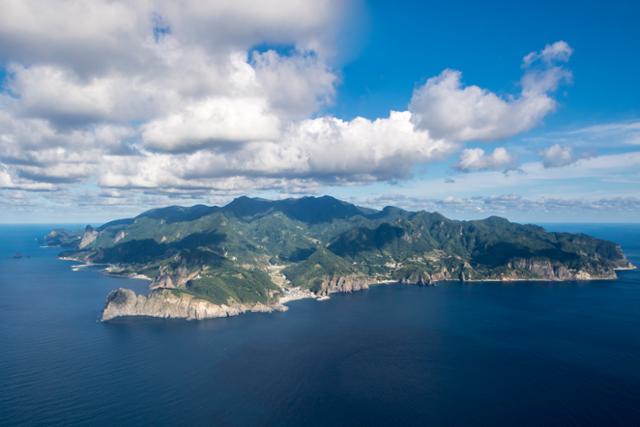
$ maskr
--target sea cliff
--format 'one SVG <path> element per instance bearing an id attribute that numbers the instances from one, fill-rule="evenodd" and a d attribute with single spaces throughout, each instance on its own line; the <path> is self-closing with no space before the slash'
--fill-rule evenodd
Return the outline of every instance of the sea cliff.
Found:
<path id="1" fill-rule="evenodd" d="M 194 320 L 235 316 L 247 312 L 263 312 L 286 311 L 287 307 L 280 304 L 265 304 L 261 303 L 249 304 L 232 303 L 228 304 L 215 304 L 204 299 L 193 296 L 183 292 L 177 292 L 167 289 L 152 290 L 148 296 L 140 295 L 129 289 L 119 288 L 109 294 L 100 320 L 105 321 L 120 317 L 137 317 L 137 316 Z"/>
<path id="2" fill-rule="evenodd" d="M 107 321 L 121 317 L 147 317 L 195 320 L 235 316 L 248 312 L 260 312 L 287 311 L 287 302 L 304 298 L 325 299 L 335 293 L 349 293 L 367 290 L 370 286 L 396 284 L 423 286 L 435 286 L 437 282 L 456 280 L 446 272 L 439 272 L 433 275 L 421 274 L 415 279 L 403 279 L 399 281 L 390 280 L 382 281 L 378 278 L 354 275 L 323 277 L 316 292 L 300 289 L 284 289 L 284 293 L 274 302 L 245 304 L 230 301 L 226 304 L 218 304 L 182 291 L 174 286 L 172 281 L 167 281 L 165 276 L 150 285 L 151 292 L 148 296 L 140 295 L 128 289 L 120 288 L 113 291 L 108 295 L 102 314 L 101 321 Z M 508 282 L 521 281 L 566 281 L 613 280 L 617 277 L 615 271 L 605 272 L 598 275 L 580 270 L 574 271 L 545 262 L 516 262 L 513 266 L 514 270 L 499 276 L 476 279 L 458 279 L 468 283 L 496 281 Z M 537 275 L 534 280 L 528 274 L 523 276 L 516 273 L 523 270 Z M 619 269 L 634 269 L 635 267 L 630 264 Z"/>
<path id="3" fill-rule="evenodd" d="M 224 207 L 198 205 L 191 207 L 172 206 L 148 211 L 135 217 L 116 220 L 97 227 L 88 226 L 76 235 L 55 229 L 44 238 L 47 245 L 58 245 L 67 249 L 60 256 L 87 264 L 107 266 L 108 273 L 151 279 L 150 295 L 142 296 L 120 290 L 110 295 L 105 308 L 104 319 L 126 316 L 150 316 L 194 319 L 235 315 L 248 311 L 277 311 L 295 295 L 323 299 L 335 292 L 356 292 L 380 283 L 398 283 L 428 286 L 441 281 L 459 280 L 465 282 L 496 281 L 559 281 L 615 279 L 617 269 L 632 268 L 618 244 L 583 234 L 550 232 L 536 225 L 514 223 L 499 217 L 470 221 L 451 220 L 436 212 L 413 212 L 391 207 L 378 210 L 358 206 L 327 196 L 269 201 L 241 196 Z"/>

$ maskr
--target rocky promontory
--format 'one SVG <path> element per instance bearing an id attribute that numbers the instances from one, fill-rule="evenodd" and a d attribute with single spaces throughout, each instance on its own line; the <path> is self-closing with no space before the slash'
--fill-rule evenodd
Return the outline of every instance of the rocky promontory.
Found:
<path id="1" fill-rule="evenodd" d="M 148 296 L 140 295 L 129 289 L 120 288 L 111 292 L 108 296 L 102 314 L 101 320 L 106 321 L 120 317 L 132 317 L 141 316 L 145 317 L 168 318 L 195 320 L 235 316 L 247 312 L 263 312 L 286 311 L 287 307 L 280 304 L 265 304 L 261 303 L 249 304 L 234 303 L 230 304 L 216 304 L 183 292 L 176 292 L 169 289 L 160 289 L 152 291 Z"/>

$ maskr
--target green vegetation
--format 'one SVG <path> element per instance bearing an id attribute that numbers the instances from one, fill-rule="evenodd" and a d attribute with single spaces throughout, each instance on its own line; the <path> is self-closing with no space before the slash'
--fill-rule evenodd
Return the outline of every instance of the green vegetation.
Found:
<path id="1" fill-rule="evenodd" d="M 73 248 L 77 246 L 80 241 L 80 236 L 77 232 L 75 233 L 60 229 L 53 229 L 42 239 L 42 243 L 48 246 L 57 247 L 69 248 Z"/>
<path id="2" fill-rule="evenodd" d="M 298 263 L 293 264 L 283 271 L 286 276 L 295 286 L 300 286 L 315 291 L 319 290 L 323 278 L 330 276 L 340 276 L 352 274 L 358 272 L 358 269 L 343 258 L 323 248 L 319 248 L 306 259 Z"/>
<path id="3" fill-rule="evenodd" d="M 279 288 L 272 283 L 268 275 L 264 272 L 256 269 L 252 270 L 234 269 L 223 269 L 225 270 L 215 272 L 215 275 L 209 275 L 190 281 L 186 290 L 195 295 L 209 300 L 215 303 L 222 304 L 236 301 L 252 303 L 259 302 L 267 302 L 273 299 L 273 296 L 280 293 Z"/>
<path id="4" fill-rule="evenodd" d="M 454 221 L 436 213 L 406 211 L 391 206 L 379 211 L 360 207 L 325 196 L 275 201 L 242 197 L 223 207 L 196 206 L 189 208 L 175 206 L 148 211 L 134 218 L 112 221 L 96 229 L 97 235 L 80 248 L 81 236 L 57 230 L 51 232 L 44 241 L 72 249 L 63 254 L 98 263 L 117 264 L 122 272 L 144 274 L 155 278 L 155 283 L 219 303 L 236 302 L 270 302 L 279 295 L 282 286 L 298 286 L 316 291 L 325 279 L 349 275 L 411 281 L 433 279 L 542 278 L 564 279 L 586 274 L 601 277 L 612 277 L 615 268 L 629 265 L 619 247 L 613 243 L 578 234 L 550 233 L 538 226 L 514 224 L 498 216 L 476 221 Z M 273 272 L 283 272 L 288 282 Z"/>

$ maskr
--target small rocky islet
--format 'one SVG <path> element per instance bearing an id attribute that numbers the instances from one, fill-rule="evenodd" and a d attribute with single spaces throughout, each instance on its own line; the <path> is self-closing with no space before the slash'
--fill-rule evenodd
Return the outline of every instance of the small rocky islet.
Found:
<path id="1" fill-rule="evenodd" d="M 429 286 L 439 281 L 458 280 L 467 282 L 536 280 L 559 281 L 616 279 L 616 270 L 633 268 L 617 244 L 582 234 L 548 232 L 536 225 L 521 225 L 496 216 L 481 220 L 461 221 L 448 219 L 440 214 L 423 211 L 413 212 L 390 206 L 380 210 L 361 207 L 327 196 L 280 200 L 240 197 L 223 207 L 199 205 L 188 207 L 173 206 L 147 211 L 133 218 L 120 219 L 77 233 L 56 229 L 43 238 L 46 245 L 63 247 L 60 257 L 90 264 L 103 264 L 107 273 L 149 279 L 151 292 L 146 297 L 124 288 L 109 293 L 101 320 L 132 316 L 197 319 L 233 316 L 246 312 L 286 311 L 286 302 L 302 298 L 325 299 L 330 293 L 359 291 L 376 284 L 399 283 Z"/>

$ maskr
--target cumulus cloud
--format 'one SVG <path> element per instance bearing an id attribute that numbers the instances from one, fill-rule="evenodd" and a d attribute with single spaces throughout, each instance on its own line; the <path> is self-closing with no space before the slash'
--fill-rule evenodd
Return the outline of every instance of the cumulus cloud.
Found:
<path id="1" fill-rule="evenodd" d="M 31 180 L 48 183 L 77 182 L 96 175 L 97 167 L 105 154 L 132 155 L 137 151 L 127 143 L 135 134 L 135 130 L 125 126 L 103 125 L 93 126 L 89 129 L 81 128 L 72 128 L 58 129 L 45 120 L 17 118 L 6 112 L 0 110 L 0 143 L 2 147 L 0 154 L 0 160 L 13 176 L 27 178 Z"/>
<path id="2" fill-rule="evenodd" d="M 65 203 L 86 186 L 99 185 L 96 197 L 106 204 L 133 205 L 135 191 L 177 198 L 273 189 L 289 193 L 314 192 L 323 184 L 342 185 L 407 179 L 421 165 L 440 160 L 460 149 L 466 140 L 502 138 L 531 128 L 556 106 L 551 93 L 570 76 L 562 64 L 571 56 L 571 48 L 562 41 L 526 56 L 520 94 L 506 98 L 475 86 L 464 86 L 459 71 L 446 70 L 416 90 L 406 111 L 391 111 L 388 116 L 345 120 L 325 114 L 335 100 L 339 80 L 337 36 L 350 3 L 343 1 L 266 0 L 258 5 L 248 0 L 195 1 L 144 0 L 129 2 L 114 0 L 41 2 L 34 0 L 7 0 L 0 15 L 0 63 L 5 64 L 6 77 L 0 97 L 0 187 L 8 191 L 74 189 L 49 196 Z M 502 147 L 488 154 L 479 149 L 462 151 L 459 169 L 469 171 L 505 168 L 512 158 Z M 89 196 L 73 203 L 89 203 Z"/>
<path id="3" fill-rule="evenodd" d="M 30 0 L 8 0 L 3 3 L 3 12 L 0 16 L 0 57 L 28 66 L 44 64 L 54 64 L 72 68 L 84 74 L 102 72 L 111 67 L 137 67 L 143 64 L 138 57 L 140 52 L 135 48 L 146 39 L 151 30 L 151 23 L 147 18 L 144 2 L 115 2 L 100 0 L 88 3 L 80 3 L 71 1 L 45 2 Z"/>
<path id="4" fill-rule="evenodd" d="M 185 106 L 185 108 L 166 117 L 154 120 L 144 125 L 142 135 L 146 147 L 162 151 L 181 151 L 190 150 L 227 143 L 274 139 L 278 137 L 280 124 L 279 118 L 270 111 L 265 100 L 260 98 L 234 98 L 218 97 L 205 100 Z"/>
<path id="5" fill-rule="evenodd" d="M 17 1 L 5 3 L 0 21 L 0 58 L 10 65 L 8 87 L 18 101 L 13 107 L 19 114 L 51 120 L 57 124 L 80 125 L 100 121 L 144 121 L 197 107 L 202 101 L 214 97 L 256 99 L 280 112 L 310 114 L 333 98 L 336 77 L 320 53 L 330 50 L 328 45 L 345 2 L 326 0 L 311 5 L 301 1 L 267 1 L 256 7 L 244 1 L 222 1 L 204 4 L 196 1 L 176 3 L 161 0 L 132 2 L 98 1 L 80 5 L 70 1 L 55 2 Z M 249 53 L 254 45 L 291 44 L 291 53 L 283 57 L 272 50 Z"/>
<path id="6" fill-rule="evenodd" d="M 479 148 L 469 149 L 463 149 L 456 167 L 460 170 L 468 172 L 468 171 L 472 171 L 496 169 L 505 169 L 513 163 L 513 158 L 504 147 L 496 147 L 491 154 L 486 154 L 484 150 Z"/>
<path id="7" fill-rule="evenodd" d="M 312 50 L 324 53 L 332 50 L 337 27 L 349 3 L 332 0 L 320 0 L 312 3 L 302 0 L 264 0 L 258 8 L 251 0 L 219 0 L 212 2 L 189 0 L 178 2 L 167 0 L 137 1 L 103 0 L 81 3 L 70 0 L 55 1 L 19 0 L 3 1 L 3 12 L 0 17 L 0 56 L 28 66 L 45 63 L 70 67 L 82 75 L 101 74 L 113 69 L 138 71 L 140 67 L 148 66 L 160 28 L 162 32 L 186 46 L 197 46 L 214 55 L 248 49 L 253 45 L 262 43 L 281 44 L 293 44 L 302 51 Z"/>
<path id="8" fill-rule="evenodd" d="M 314 53 L 305 53 L 291 57 L 282 56 L 272 50 L 264 52 L 253 52 L 251 58 L 255 68 L 256 80 L 265 91 L 272 107 L 282 115 L 291 118 L 302 119 L 306 118 L 323 106 L 331 104 L 335 96 L 335 85 L 338 78 L 322 60 Z"/>
<path id="9" fill-rule="evenodd" d="M 13 176 L 12 175 L 6 166 L 0 163 L 0 189 L 9 190 L 43 191 L 54 190 L 55 186 L 49 183 L 35 182 L 28 179 L 20 179 Z"/>
<path id="10" fill-rule="evenodd" d="M 346 3 L 329 0 L 309 3 L 301 1 L 268 1 L 257 7 L 244 1 L 222 1 L 211 3 L 188 1 L 177 4 L 163 0 L 131 2 L 102 1 L 80 4 L 71 1 L 39 2 L 26 0 L 5 2 L 0 20 L 0 59 L 7 64 L 6 92 L 0 94 L 0 137 L 3 142 L 2 158 L 15 175 L 50 182 L 76 181 L 105 168 L 97 166 L 105 155 L 130 155 L 142 150 L 165 152 L 194 152 L 199 150 L 224 148 L 231 143 L 246 144 L 256 141 L 279 141 L 282 129 L 293 120 L 304 119 L 333 100 L 337 78 L 327 62 L 335 29 Z M 289 53 L 281 54 L 269 49 L 258 51 L 252 47 L 271 43 L 292 45 Z"/>
<path id="11" fill-rule="evenodd" d="M 555 144 L 545 149 L 540 153 L 545 167 L 557 167 L 564 166 L 570 164 L 574 161 L 573 155 L 571 147 L 563 146 Z"/>
<path id="12" fill-rule="evenodd" d="M 219 51 L 221 46 L 228 46 L 232 48 L 246 49 L 257 43 L 284 44 L 293 43 L 302 51 L 315 51 L 325 55 L 329 54 L 334 48 L 337 27 L 351 2 L 331 0 L 321 0 L 310 3 L 304 0 L 267 0 L 261 2 L 258 8 L 253 0 L 223 0 L 212 2 L 204 2 L 197 0 L 187 0 L 179 3 L 169 0 L 154 2 L 155 10 L 167 19 L 171 27 L 171 31 L 190 43 L 199 43 L 214 51 Z"/>
<path id="13" fill-rule="evenodd" d="M 231 183 L 247 184 L 240 177 L 261 179 L 263 185 L 280 181 L 284 178 L 290 180 L 312 180 L 335 183 L 364 182 L 406 178 L 415 165 L 439 159 L 453 151 L 457 147 L 448 141 L 431 139 L 427 132 L 415 130 L 408 112 L 391 112 L 390 117 L 373 120 L 358 118 L 348 121 L 327 117 L 306 120 L 291 124 L 283 133 L 278 141 L 259 141 L 228 151 L 199 151 L 177 155 L 147 152 L 139 158 L 131 158 L 128 162 L 114 156 L 102 175 L 101 184 L 112 187 L 153 187 L 164 186 L 189 187 L 206 187 L 214 178 L 217 185 L 227 186 Z"/>
<path id="14" fill-rule="evenodd" d="M 570 72 L 560 64 L 568 61 L 572 49 L 564 42 L 557 42 L 547 46 L 542 51 L 529 53 L 522 62 L 525 72 L 521 80 L 521 91 L 519 95 L 505 98 L 487 90 L 474 85 L 464 86 L 461 81 L 462 75 L 461 71 L 447 69 L 437 76 L 430 79 L 413 93 L 409 109 L 418 128 L 428 129 L 434 137 L 463 141 L 472 140 L 493 140 L 508 137 L 530 129 L 537 124 L 556 107 L 556 102 L 551 96 L 561 82 L 569 80 L 571 76 Z"/>

